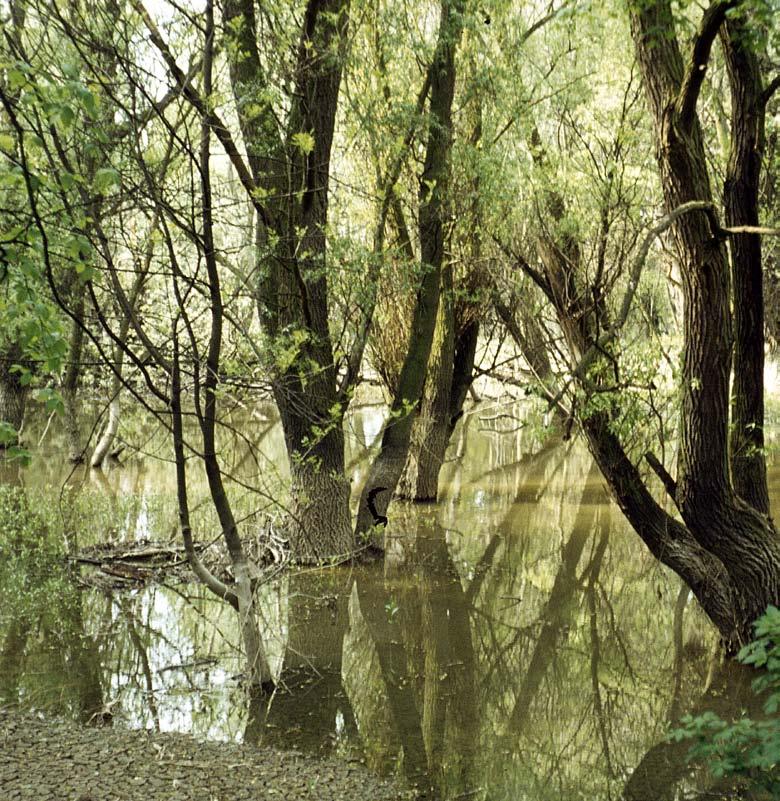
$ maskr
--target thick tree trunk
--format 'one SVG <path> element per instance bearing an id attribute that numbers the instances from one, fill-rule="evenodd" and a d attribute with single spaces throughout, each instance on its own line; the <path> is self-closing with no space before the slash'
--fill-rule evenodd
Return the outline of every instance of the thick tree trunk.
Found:
<path id="1" fill-rule="evenodd" d="M 471 297 L 456 304 L 454 293 L 453 265 L 446 265 L 442 272 L 442 287 L 434 343 L 428 367 L 422 410 L 415 423 L 406 464 L 396 495 L 420 502 L 435 501 L 438 495 L 438 481 L 446 450 L 456 423 L 461 415 L 468 390 L 472 384 L 480 315 L 475 298 L 481 259 L 481 225 L 479 179 L 478 174 L 472 181 L 473 196 L 470 210 L 472 227 L 467 243 L 470 271 L 466 279 Z M 477 100 L 475 121 L 471 139 L 471 146 L 478 147 L 482 135 L 481 106 Z"/>
<path id="2" fill-rule="evenodd" d="M 728 272 L 722 243 L 714 240 L 705 213 L 678 215 L 676 230 L 686 304 L 684 336 L 680 481 L 666 481 L 685 522 L 681 524 L 657 503 L 612 430 L 610 412 L 588 412 L 580 420 L 590 448 L 622 511 L 654 556 L 682 576 L 730 646 L 734 647 L 751 635 L 751 623 L 776 596 L 780 563 L 775 533 L 770 523 L 733 494 L 728 479 L 727 448 L 729 348 Z M 662 181 L 670 210 L 690 200 L 711 200 L 701 138 L 688 95 L 677 99 L 683 75 L 682 61 L 674 39 L 658 34 L 669 26 L 673 14 L 664 0 L 634 11 L 633 29 L 648 94 L 656 116 Z M 574 364 L 595 347 L 599 331 L 609 328 L 606 309 L 578 286 L 579 246 L 565 233 L 557 240 L 544 233 L 536 244 L 544 275 L 527 268 L 554 306 Z M 562 219 L 566 202 L 554 190 L 545 197 L 545 210 L 555 221 Z M 690 74 L 700 77 L 697 61 Z"/>
<path id="3" fill-rule="evenodd" d="M 773 237 L 763 242 L 763 250 L 764 310 L 766 333 L 769 345 L 775 354 L 780 346 L 780 239 Z M 767 169 L 762 171 L 761 200 L 770 218 L 776 219 L 780 211 L 778 186 L 780 179 L 775 170 Z M 766 136 L 764 162 L 768 165 L 775 164 L 780 156 L 780 131 L 771 127 Z M 768 103 L 772 98 L 766 98 Z"/>
<path id="4" fill-rule="evenodd" d="M 465 401 L 473 380 L 474 363 L 480 323 L 475 319 L 466 323 L 456 339 L 452 356 L 453 365 L 450 386 L 443 396 L 448 406 L 435 421 L 429 418 L 428 445 L 424 443 L 415 451 L 415 434 L 414 430 L 403 477 L 397 492 L 397 497 L 423 502 L 436 500 L 438 493 L 438 481 L 447 448 L 458 420 L 462 414 Z M 432 381 L 429 374 L 428 382 Z"/>
<path id="5" fill-rule="evenodd" d="M 288 534 L 291 548 L 297 559 L 308 562 L 349 554 L 354 548 L 349 502 L 350 488 L 345 472 L 345 451 L 343 428 L 340 419 L 332 423 L 329 431 L 310 443 L 312 426 L 310 416 L 292 408 L 289 395 L 277 396 L 277 404 L 280 410 L 290 462 L 292 481 Z"/>
<path id="6" fill-rule="evenodd" d="M 23 362 L 21 347 L 15 342 L 0 355 L 0 421 L 9 424 L 19 434 L 23 426 L 26 403 L 29 391 L 27 386 L 22 384 L 20 373 L 12 369 Z"/>
<path id="7" fill-rule="evenodd" d="M 734 593 L 737 639 L 749 638 L 751 622 L 780 598 L 780 546 L 773 523 L 738 497 L 730 483 L 728 459 L 729 381 L 731 330 L 729 272 L 724 245 L 714 235 L 705 212 L 694 212 L 678 217 L 672 228 L 680 260 L 684 301 L 684 333 L 680 443 L 676 501 L 684 521 L 698 543 L 722 563 L 730 577 Z M 647 94 L 656 123 L 657 153 L 667 208 L 673 209 L 688 201 L 712 201 L 701 131 L 694 106 L 709 54 L 709 47 L 725 15 L 726 4 L 715 5 L 706 13 L 688 65 L 684 65 L 676 38 L 658 34 L 669 26 L 673 14 L 667 0 L 659 0 L 632 11 L 632 29 Z"/>
<path id="8" fill-rule="evenodd" d="M 269 195 L 265 214 L 258 216 L 258 308 L 266 331 L 281 351 L 293 354 L 290 365 L 273 364 L 273 391 L 280 412 L 293 479 L 289 537 L 296 556 L 308 561 L 346 554 L 354 548 L 349 514 L 349 487 L 344 472 L 344 437 L 341 428 L 346 398 L 339 393 L 329 326 L 326 236 L 330 158 L 343 62 L 338 49 L 347 38 L 349 0 L 307 0 L 303 21 L 288 116 L 283 130 L 264 90 L 267 80 L 257 44 L 257 25 L 253 0 L 227 0 L 224 7 L 225 22 L 231 26 L 230 71 L 241 131 L 247 144 L 249 162 L 255 183 Z M 311 148 L 300 136 L 311 135 Z"/>
<path id="9" fill-rule="evenodd" d="M 730 238 L 735 332 L 733 362 L 732 419 L 730 438 L 730 458 L 733 486 L 737 494 L 759 512 L 768 516 L 770 512 L 764 442 L 764 309 L 761 236 L 754 234 L 737 234 Z M 721 35 L 731 89 L 731 145 L 724 189 L 725 219 L 728 226 L 759 225 L 758 199 L 764 144 L 764 107 L 759 63 L 745 25 L 735 18 L 724 23 Z"/>

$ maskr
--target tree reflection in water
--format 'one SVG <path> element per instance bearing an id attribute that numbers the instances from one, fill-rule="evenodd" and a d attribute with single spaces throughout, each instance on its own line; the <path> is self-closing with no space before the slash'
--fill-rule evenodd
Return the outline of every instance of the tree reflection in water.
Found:
<path id="1" fill-rule="evenodd" d="M 238 634 L 232 612 L 194 585 L 154 586 L 122 593 L 79 589 L 62 578 L 67 591 L 38 596 L 34 608 L 15 595 L 0 611 L 0 695 L 5 703 L 18 703 L 93 721 L 110 709 L 117 724 L 160 729 L 363 759 L 374 771 L 398 774 L 433 799 L 624 799 L 628 801 L 725 796 L 732 790 L 685 764 L 688 745 L 665 742 L 664 735 L 682 713 L 712 708 L 725 718 L 742 703 L 739 674 L 710 666 L 713 638 L 686 590 L 649 557 L 606 498 L 598 473 L 582 447 L 485 430 L 497 424 L 470 414 L 444 471 L 442 502 L 422 508 L 397 504 L 388 529 L 392 544 L 383 564 L 300 571 L 261 589 L 260 605 L 280 687 L 272 697 L 247 699 L 239 686 Z M 142 496 L 150 485 L 165 484 L 155 469 L 128 470 L 108 480 L 112 495 L 121 484 Z M 136 505 L 126 516 L 119 537 L 133 538 L 143 524 Z"/>

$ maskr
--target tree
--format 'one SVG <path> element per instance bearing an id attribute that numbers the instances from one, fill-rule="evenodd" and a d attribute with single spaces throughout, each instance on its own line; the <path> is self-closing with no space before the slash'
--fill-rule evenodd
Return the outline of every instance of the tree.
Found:
<path id="1" fill-rule="evenodd" d="M 353 545 L 349 506 L 349 485 L 345 476 L 343 420 L 349 386 L 340 387 L 330 331 L 326 233 L 331 152 L 349 18 L 349 0 L 311 0 L 306 5 L 291 73 L 285 74 L 285 63 L 273 65 L 290 87 L 286 117 L 280 122 L 273 101 L 274 93 L 258 47 L 257 17 L 253 0 L 228 0 L 224 7 L 224 22 L 228 33 L 231 82 L 249 166 L 254 196 L 262 199 L 257 208 L 257 294 L 259 311 L 274 354 L 288 354 L 270 362 L 274 395 L 282 420 L 293 479 L 290 539 L 299 558 L 317 558 L 351 552 Z"/>
<path id="2" fill-rule="evenodd" d="M 724 34 L 734 92 L 731 156 L 726 190 L 727 222 L 739 225 L 722 227 L 717 219 L 703 137 L 696 109 L 713 43 L 735 3 L 716 3 L 705 12 L 686 63 L 683 57 L 670 4 L 660 1 L 630 7 L 631 29 L 645 92 L 653 115 L 655 143 L 666 215 L 638 240 L 629 264 L 623 248 L 615 267 L 624 273 L 625 289 L 621 297 L 608 303 L 616 283 L 605 271 L 611 227 L 607 224 L 589 248 L 597 253 L 596 270 L 589 274 L 583 263 L 584 244 L 572 223 L 566 194 L 552 184 L 541 196 L 541 233 L 536 240 L 537 266 L 515 252 L 515 260 L 546 297 L 555 314 L 570 360 L 568 369 L 578 389 L 568 413 L 578 418 L 591 450 L 621 509 L 653 554 L 683 577 L 732 649 L 749 638 L 751 623 L 777 598 L 780 545 L 774 525 L 766 515 L 765 488 L 762 484 L 761 417 L 763 338 L 760 268 L 756 271 L 755 214 L 761 105 L 755 68 L 751 68 L 744 37 L 734 39 L 740 22 L 731 19 Z M 651 452 L 647 457 L 679 512 L 680 520 L 655 499 L 622 438 L 621 422 L 627 401 L 618 338 L 625 328 L 653 238 L 671 230 L 681 277 L 684 306 L 682 364 L 677 382 L 680 395 L 680 439 L 676 480 Z M 742 377 L 735 381 L 734 430 L 731 453 L 728 444 L 731 311 L 732 298 L 737 311 L 736 351 Z M 537 170 L 548 170 L 549 155 L 538 127 L 531 124 L 530 145 Z M 608 187 L 616 180 L 622 145 L 619 137 L 603 180 Z M 731 289 L 725 241 L 733 236 L 743 237 L 734 249 L 734 294 Z M 646 385 L 651 409 L 656 388 L 652 380 Z M 602 220 L 610 221 L 609 205 Z"/>
<path id="3" fill-rule="evenodd" d="M 170 431 L 176 469 L 180 529 L 193 572 L 217 595 L 238 611 L 247 661 L 246 682 L 263 692 L 273 684 L 255 613 L 254 588 L 260 577 L 246 557 L 215 447 L 225 309 L 216 253 L 210 146 L 213 120 L 205 114 L 191 127 L 174 111 L 175 126 L 168 118 L 170 100 L 147 103 L 145 89 L 129 46 L 136 25 L 131 19 L 113 27 L 116 41 L 90 39 L 70 18 L 44 15 L 48 30 L 79 46 L 80 62 L 52 72 L 44 64 L 19 63 L 24 79 L 18 104 L 4 91 L 0 95 L 14 135 L 29 213 L 27 250 L 39 259 L 50 292 L 63 310 L 70 312 L 54 267 L 61 258 L 85 287 L 90 313 L 79 321 L 116 379 L 129 386 L 121 366 L 126 357 L 144 379 L 146 396 L 133 389 L 135 397 Z M 206 473 L 210 499 L 231 563 L 233 582 L 225 583 L 206 569 L 197 556 L 192 540 L 186 460 L 194 453 Z M 138 295 L 149 278 L 151 263 L 158 247 L 169 257 L 170 270 L 157 272 L 158 301 L 174 311 L 146 321 L 138 309 Z M 204 90 L 211 94 L 215 28 L 212 2 L 207 5 L 200 68 Z M 184 176 L 197 190 L 185 196 L 184 206 L 171 202 L 168 192 L 174 140 L 178 144 L 176 177 Z M 110 74 L 103 70 L 106 49 L 128 78 L 126 97 L 115 96 Z M 126 289 L 123 262 L 138 244 L 134 234 L 148 226 L 146 237 L 140 237 L 142 258 L 130 261 L 138 268 Z M 116 222 L 129 217 L 127 248 L 115 247 Z M 113 124 L 121 116 L 136 136 L 117 140 Z M 158 137 L 162 130 L 164 147 L 138 148 L 140 136 Z M 198 436 L 195 441 L 184 433 L 184 414 L 195 418 Z M 102 24 L 114 18 L 111 0 L 95 10 Z M 67 146 L 74 130 L 91 146 L 80 149 Z M 113 113 L 98 120 L 98 103 L 114 101 Z M 101 301 L 108 295 L 121 311 L 112 317 Z M 134 194 L 136 202 L 124 210 L 119 202 Z M 82 70 L 95 81 L 93 90 L 82 79 Z M 185 374 L 180 355 L 185 348 L 188 355 Z M 57 101 L 57 117 L 52 121 L 52 97 Z M 185 409 L 184 393 L 193 398 L 192 407 Z M 106 340 L 114 346 L 114 356 L 105 345 Z M 180 265 L 191 262 L 195 267 L 185 270 Z M 100 36 L 100 23 L 91 35 Z M 146 130 L 155 121 L 160 129 Z M 86 317 L 97 325 L 86 327 Z M 106 205 L 114 214 L 101 213 Z"/>
<path id="4" fill-rule="evenodd" d="M 760 440 L 763 420 L 756 419 L 762 408 L 755 398 L 763 396 L 763 316 L 749 313 L 751 308 L 762 308 L 761 269 L 755 262 L 755 241 L 747 234 L 753 258 L 743 253 L 743 240 L 738 239 L 734 257 L 735 358 L 742 375 L 735 380 L 735 439 L 730 457 L 734 483 L 729 473 L 728 424 L 731 316 L 727 258 L 723 236 L 704 209 L 677 217 L 671 227 L 680 262 L 684 301 L 684 342 L 681 381 L 681 438 L 674 500 L 695 543 L 723 565 L 722 588 L 732 596 L 733 616 L 732 631 L 720 629 L 727 639 L 745 642 L 750 638 L 750 625 L 780 593 L 780 544 L 775 527 L 766 514 L 765 468 L 761 450 L 744 455 L 743 440 L 752 426 L 751 445 Z M 673 18 L 670 4 L 658 2 L 631 11 L 632 31 L 648 99 L 655 122 L 658 159 L 665 201 L 669 212 L 692 201 L 713 202 L 696 105 L 713 42 L 734 2 L 715 3 L 706 10 L 687 63 L 683 59 L 675 36 L 658 36 L 659 24 L 668 30 Z M 736 61 L 747 53 L 733 50 L 735 25 L 726 27 L 728 61 L 733 88 L 732 145 L 727 192 L 727 215 L 735 221 L 739 199 L 754 205 L 758 174 L 756 128 L 746 132 L 745 108 L 738 103 L 743 92 L 736 81 L 758 82 L 754 69 L 749 77 Z M 749 115 L 756 114 L 755 89 L 750 86 Z M 738 186 L 743 173 L 756 175 L 746 187 Z M 753 224 L 755 205 L 739 223 Z M 741 497 L 740 490 L 758 482 L 748 497 Z M 739 140 L 746 135 L 752 147 Z"/>
<path id="5" fill-rule="evenodd" d="M 389 422 L 383 433 L 380 453 L 372 464 L 361 497 L 355 531 L 359 535 L 370 533 L 375 521 L 368 503 L 368 493 L 379 486 L 389 490 L 377 497 L 376 512 L 383 516 L 404 468 L 415 418 L 413 412 L 421 401 L 433 341 L 440 301 L 444 259 L 444 227 L 448 197 L 452 140 L 452 107 L 455 91 L 455 52 L 463 30 L 464 3 L 442 0 L 437 46 L 428 70 L 427 81 L 430 85 L 430 106 L 424 166 L 419 185 L 419 229 L 421 276 L 410 325 L 409 344 L 399 375 L 395 394 L 389 412 Z M 439 359 L 445 386 L 453 357 L 451 320 L 447 320 L 438 329 L 443 352 Z M 448 267 L 443 282 L 448 293 L 453 282 Z M 375 536 L 373 546 L 382 547 L 379 538 Z"/>

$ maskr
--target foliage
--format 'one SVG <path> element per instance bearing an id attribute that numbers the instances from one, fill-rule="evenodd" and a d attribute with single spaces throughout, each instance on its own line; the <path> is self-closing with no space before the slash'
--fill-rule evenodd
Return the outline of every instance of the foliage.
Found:
<path id="1" fill-rule="evenodd" d="M 11 610 L 16 614 L 31 615 L 34 620 L 36 610 L 45 610 L 53 593 L 62 593 L 65 579 L 63 568 L 64 546 L 62 538 L 55 535 L 44 517 L 44 511 L 51 506 L 32 503 L 22 489 L 9 486 L 0 486 L 0 517 L 3 521 L 3 529 L 0 538 L 0 584 L 3 588 L 5 615 Z"/>
<path id="2" fill-rule="evenodd" d="M 682 726 L 671 733 L 671 737 L 677 741 L 688 739 L 695 741 L 689 756 L 707 763 L 715 777 L 742 776 L 769 792 L 772 798 L 780 799 L 780 718 L 776 715 L 780 708 L 780 609 L 769 605 L 766 613 L 755 622 L 755 640 L 741 649 L 738 660 L 763 672 L 753 682 L 754 693 L 767 696 L 762 703 L 766 719 L 756 720 L 746 716 L 733 723 L 728 723 L 710 711 L 694 717 L 689 715 L 682 718 Z"/>

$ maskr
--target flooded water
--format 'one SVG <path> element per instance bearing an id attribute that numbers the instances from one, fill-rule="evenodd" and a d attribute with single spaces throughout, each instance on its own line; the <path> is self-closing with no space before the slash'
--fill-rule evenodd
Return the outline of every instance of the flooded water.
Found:
<path id="1" fill-rule="evenodd" d="M 459 425 L 442 474 L 442 499 L 434 506 L 392 505 L 384 564 L 295 571 L 260 589 L 263 635 L 280 688 L 271 698 L 247 699 L 240 685 L 239 635 L 235 613 L 200 586 L 164 581 L 139 589 L 112 592 L 79 588 L 64 577 L 31 573 L 12 587 L 0 612 L 0 695 L 2 702 L 87 720 L 98 714 L 115 725 L 192 733 L 201 738 L 259 743 L 362 760 L 377 773 L 398 776 L 439 799 L 666 799 L 720 796 L 711 776 L 685 765 L 686 746 L 666 743 L 664 737 L 682 713 L 742 704 L 737 685 L 714 657 L 715 635 L 679 580 L 655 562 L 606 496 L 600 476 L 582 443 L 546 439 L 524 407 L 474 407 Z M 78 517 L 62 526 L 73 547 L 105 540 L 169 539 L 174 528 L 173 478 L 162 434 L 139 426 L 133 435 L 143 449 L 107 473 L 62 473 L 54 431 L 27 472 L 8 471 L 5 480 L 22 484 L 33 498 L 48 498 L 57 515 Z M 286 474 L 281 433 L 269 409 L 238 418 L 235 432 L 223 435 L 239 509 L 273 515 Z M 382 425 L 381 407 L 360 409 L 350 420 L 350 460 L 358 488 L 365 458 Z M 200 536 L 214 533 L 204 506 Z M 780 501 L 780 475 L 772 469 L 775 499 Z"/>

